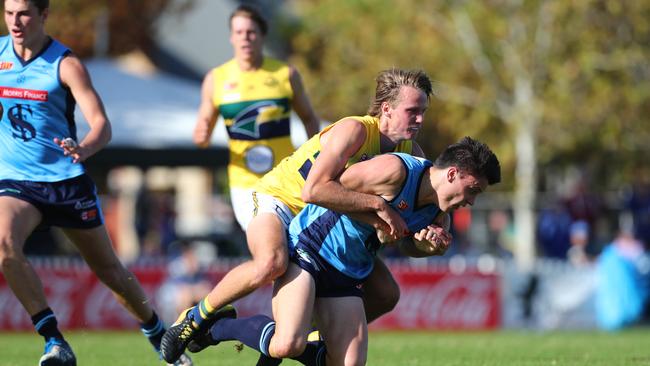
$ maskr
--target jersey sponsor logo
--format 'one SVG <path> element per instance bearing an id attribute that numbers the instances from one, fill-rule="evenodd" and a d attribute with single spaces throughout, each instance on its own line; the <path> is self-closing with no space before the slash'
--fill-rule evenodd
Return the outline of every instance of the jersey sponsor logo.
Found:
<path id="1" fill-rule="evenodd" d="M 5 61 L 0 61 L 0 70 L 8 70 L 12 68 L 13 66 L 13 62 Z"/>
<path id="2" fill-rule="evenodd" d="M 319 266 L 311 257 L 306 251 L 300 248 L 296 248 L 296 254 L 298 255 L 299 259 L 305 262 L 310 264 L 312 266 L 317 270 L 320 271 L 320 267 Z"/>
<path id="3" fill-rule="evenodd" d="M 228 82 L 224 83 L 224 90 L 227 91 L 233 90 L 237 88 L 238 84 L 237 82 Z"/>
<path id="4" fill-rule="evenodd" d="M 278 80 L 273 77 L 269 77 L 264 81 L 264 85 L 268 87 L 275 87 L 279 84 Z"/>
<path id="5" fill-rule="evenodd" d="M 34 126 L 27 121 L 28 117 L 34 115 L 29 105 L 18 104 L 8 109 L 7 117 L 9 118 L 12 127 L 14 131 L 12 131 L 12 136 L 17 139 L 21 139 L 26 142 L 36 137 L 36 130 Z"/>
<path id="6" fill-rule="evenodd" d="M 5 87 L 0 87 L 0 97 L 4 98 L 23 99 L 37 101 L 48 101 L 48 91 L 40 90 L 36 90 L 19 88 Z"/>
<path id="7" fill-rule="evenodd" d="M 95 207 L 96 203 L 96 201 L 94 200 L 87 200 L 85 201 L 77 201 L 75 204 L 74 208 L 77 210 L 86 209 L 91 207 Z"/>
<path id="8" fill-rule="evenodd" d="M 97 218 L 97 209 L 90 209 L 92 210 L 83 211 L 81 214 L 81 219 L 84 221 L 89 221 L 93 220 Z"/>
<path id="9" fill-rule="evenodd" d="M 401 200 L 398 204 L 397 207 L 399 210 L 403 211 L 407 209 L 408 209 L 409 205 L 408 204 L 405 200 Z"/>
<path id="10" fill-rule="evenodd" d="M 258 139 L 260 138 L 259 127 L 257 120 L 258 116 L 267 108 L 281 108 L 283 107 L 271 101 L 263 101 L 254 103 L 249 106 L 236 115 L 233 119 L 233 123 L 230 128 L 230 133 L 236 133 Z"/>

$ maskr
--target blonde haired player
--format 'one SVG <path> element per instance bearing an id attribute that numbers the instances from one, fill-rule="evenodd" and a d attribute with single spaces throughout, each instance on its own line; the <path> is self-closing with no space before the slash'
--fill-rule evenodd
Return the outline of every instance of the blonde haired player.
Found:
<path id="1" fill-rule="evenodd" d="M 294 150 L 290 136 L 290 117 L 292 109 L 300 116 L 309 138 L 318 132 L 319 122 L 312 108 L 302 83 L 300 75 L 295 68 L 283 62 L 263 55 L 263 43 L 268 27 L 266 21 L 256 9 L 247 5 L 241 5 L 230 15 L 230 39 L 234 52 L 234 58 L 208 72 L 202 84 L 201 101 L 194 133 L 194 142 L 200 147 L 207 147 L 219 114 L 223 116 L 229 137 L 230 162 L 228 166 L 228 175 L 232 205 L 239 225 L 245 230 L 252 217 L 253 209 L 251 193 L 258 180 Z"/>

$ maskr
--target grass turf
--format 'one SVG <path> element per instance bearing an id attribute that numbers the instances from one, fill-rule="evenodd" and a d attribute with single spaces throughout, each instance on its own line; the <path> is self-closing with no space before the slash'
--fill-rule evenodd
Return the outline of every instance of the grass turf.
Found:
<path id="1" fill-rule="evenodd" d="M 420 366 L 428 365 L 439 366 L 531 366 L 535 365 L 572 366 L 650 365 L 650 329 L 638 328 L 616 333 L 582 332 L 547 332 L 543 333 L 506 331 L 465 333 L 457 332 L 371 332 L 368 365 L 389 366 L 399 365 Z M 162 365 L 142 335 L 136 332 L 79 332 L 66 332 L 66 336 L 76 353 L 79 365 L 87 366 L 118 365 Z M 0 333 L 0 364 L 4 366 L 35 365 L 42 351 L 43 340 L 33 333 Z M 235 351 L 236 342 L 226 342 L 192 356 L 196 365 L 254 365 L 258 354 L 247 348 L 240 352 Z M 286 360 L 282 365 L 298 365 L 295 361 Z"/>

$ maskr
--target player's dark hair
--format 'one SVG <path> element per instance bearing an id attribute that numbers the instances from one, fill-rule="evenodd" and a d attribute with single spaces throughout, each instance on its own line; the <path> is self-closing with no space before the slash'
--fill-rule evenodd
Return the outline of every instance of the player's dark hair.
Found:
<path id="1" fill-rule="evenodd" d="M 394 68 L 380 72 L 376 79 L 376 88 L 375 97 L 368 110 L 368 115 L 378 118 L 381 114 L 381 106 L 383 102 L 387 102 L 394 106 L 398 100 L 400 91 L 402 86 L 408 86 L 416 88 L 425 93 L 428 100 L 432 93 L 432 85 L 431 81 L 425 72 L 421 70 L 405 70 Z"/>
<path id="2" fill-rule="evenodd" d="M 437 168 L 445 168 L 455 166 L 460 170 L 479 177 L 485 177 L 490 185 L 501 182 L 501 175 L 500 164 L 496 156 L 487 145 L 469 137 L 465 137 L 458 142 L 449 146 L 439 155 L 433 164 Z"/>
<path id="3" fill-rule="evenodd" d="M 49 8 L 49 0 L 27 0 L 31 3 L 38 9 L 40 15 L 41 14 L 42 14 L 44 10 Z"/>
<path id="4" fill-rule="evenodd" d="M 242 4 L 237 7 L 231 14 L 229 20 L 229 25 L 232 30 L 232 19 L 236 16 L 242 16 L 248 18 L 252 20 L 257 24 L 261 31 L 262 35 L 266 35 L 268 30 L 268 24 L 265 18 L 261 14 L 259 10 L 252 6 L 247 4 Z"/>

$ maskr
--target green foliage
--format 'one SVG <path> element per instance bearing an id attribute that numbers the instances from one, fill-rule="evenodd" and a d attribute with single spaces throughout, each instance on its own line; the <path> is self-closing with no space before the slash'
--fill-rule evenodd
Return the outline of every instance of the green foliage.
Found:
<path id="1" fill-rule="evenodd" d="M 537 139 L 538 165 L 543 168 L 551 164 L 563 166 L 591 160 L 604 185 L 614 186 L 631 177 L 649 152 L 650 124 L 645 120 L 650 112 L 650 2 L 603 0 L 579 1 L 547 1 L 493 0 L 489 1 L 345 0 L 324 1 L 292 1 L 289 6 L 298 20 L 287 33 L 291 37 L 292 61 L 301 71 L 318 112 L 326 119 L 335 120 L 345 115 L 363 114 L 374 91 L 374 78 L 380 70 L 391 67 L 424 69 L 440 85 L 440 100 L 434 101 L 427 113 L 427 126 L 418 140 L 428 154 L 434 155 L 444 146 L 465 135 L 472 135 L 488 143 L 500 157 L 506 176 L 512 175 L 516 158 L 514 145 L 517 128 L 522 128 L 527 113 L 537 113 L 536 123 L 532 123 Z M 524 108 L 517 109 L 516 91 L 526 82 L 530 83 L 532 95 Z M 622 168 L 613 174 L 610 162 Z"/>

